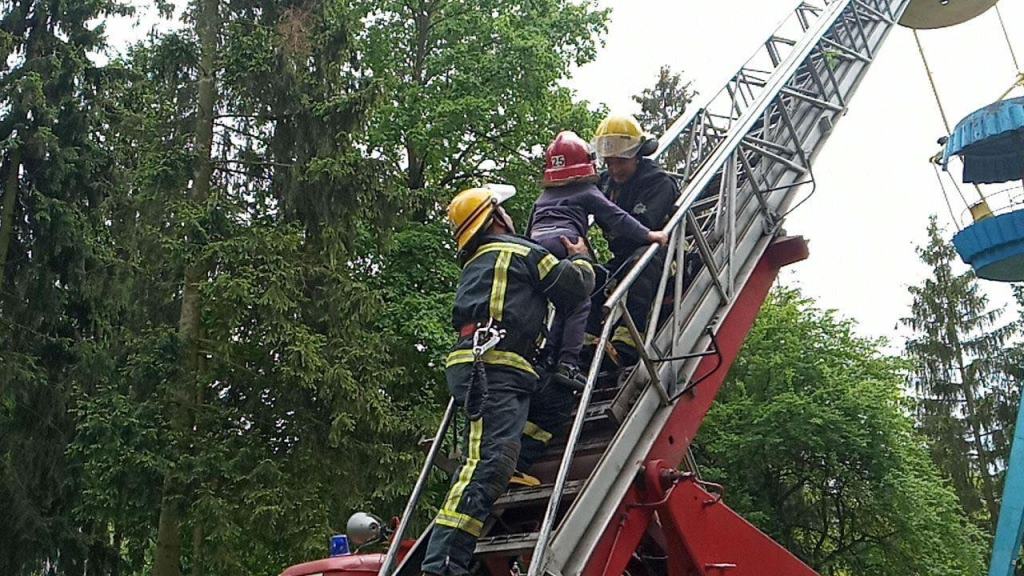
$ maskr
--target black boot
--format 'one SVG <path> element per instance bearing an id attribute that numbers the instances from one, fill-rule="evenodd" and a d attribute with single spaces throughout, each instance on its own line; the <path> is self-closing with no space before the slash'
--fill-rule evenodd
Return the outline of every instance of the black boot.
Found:
<path id="1" fill-rule="evenodd" d="M 582 392 L 586 384 L 586 378 L 577 366 L 565 363 L 560 363 L 551 375 L 552 382 L 569 388 L 576 392 Z"/>

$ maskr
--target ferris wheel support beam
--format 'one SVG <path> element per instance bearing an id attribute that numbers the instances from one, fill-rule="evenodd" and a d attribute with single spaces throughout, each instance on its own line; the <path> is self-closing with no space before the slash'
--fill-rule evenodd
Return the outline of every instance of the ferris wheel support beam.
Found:
<path id="1" fill-rule="evenodd" d="M 1024 408 L 1018 412 L 1011 452 L 1005 480 L 1002 501 L 989 569 L 988 576 L 1013 576 L 1014 568 L 1024 537 Z"/>

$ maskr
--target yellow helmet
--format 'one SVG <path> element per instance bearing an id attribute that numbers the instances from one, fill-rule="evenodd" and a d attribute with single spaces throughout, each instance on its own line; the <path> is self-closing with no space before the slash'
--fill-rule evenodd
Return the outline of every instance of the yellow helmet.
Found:
<path id="1" fill-rule="evenodd" d="M 640 155 L 648 155 L 653 152 L 652 147 L 657 148 L 657 140 L 649 135 L 644 133 L 638 121 L 632 116 L 611 114 L 601 122 L 594 135 L 593 146 L 600 157 L 630 158 Z"/>
<path id="2" fill-rule="evenodd" d="M 448 207 L 448 216 L 457 244 L 458 250 L 463 250 L 476 235 L 486 228 L 490 223 L 498 206 L 515 195 L 516 189 L 509 185 L 488 185 L 484 187 L 472 188 L 462 191 L 453 198 Z"/>

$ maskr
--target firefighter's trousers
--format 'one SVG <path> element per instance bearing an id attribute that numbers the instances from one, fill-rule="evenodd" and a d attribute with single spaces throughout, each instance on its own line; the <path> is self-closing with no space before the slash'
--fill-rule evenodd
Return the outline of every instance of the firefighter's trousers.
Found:
<path id="1" fill-rule="evenodd" d="M 641 334 L 646 330 L 653 301 L 656 295 L 664 263 L 665 249 L 661 248 L 649 264 L 636 279 L 626 299 L 626 307 Z M 591 299 L 590 313 L 587 321 L 586 332 L 595 337 L 600 334 L 604 320 L 604 305 L 608 295 L 605 290 L 596 290 Z M 637 346 L 621 318 L 612 335 L 611 342 L 617 349 L 624 345 L 635 357 Z M 631 262 L 633 254 L 616 256 L 605 265 L 620 282 L 630 272 L 635 262 Z M 632 357 L 632 363 L 637 359 Z"/>
<path id="2" fill-rule="evenodd" d="M 476 543 L 495 500 L 504 492 L 520 458 L 521 445 L 528 461 L 521 461 L 519 466 L 526 466 L 542 454 L 547 442 L 565 425 L 571 412 L 573 399 L 571 393 L 554 384 L 538 388 L 536 376 L 511 368 L 487 365 L 488 392 L 481 419 L 468 423 L 465 444 L 466 459 L 453 476 L 451 487 L 437 515 L 422 567 L 422 572 L 441 575 L 468 575 Z M 463 405 L 472 373 L 471 364 L 450 366 L 446 372 L 449 389 L 459 406 Z"/>

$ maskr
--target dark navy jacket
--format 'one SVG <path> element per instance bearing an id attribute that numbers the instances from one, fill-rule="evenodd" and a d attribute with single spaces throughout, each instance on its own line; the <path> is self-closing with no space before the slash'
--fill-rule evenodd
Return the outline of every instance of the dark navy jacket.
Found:
<path id="1" fill-rule="evenodd" d="M 536 376 L 531 361 L 545 324 L 549 300 L 559 309 L 572 309 L 589 296 L 594 287 L 595 277 L 591 263 L 581 255 L 559 260 L 542 247 L 520 236 L 508 235 L 484 235 L 463 267 L 456 294 L 452 323 L 457 332 L 467 325 L 493 320 L 508 332 L 496 348 L 483 356 L 485 364 L 510 368 Z M 472 362 L 471 339 L 461 338 L 446 362 L 449 369 Z"/>
<path id="2" fill-rule="evenodd" d="M 674 210 L 674 204 L 679 195 L 679 189 L 674 179 L 669 175 L 655 162 L 647 158 L 642 158 L 636 172 L 627 182 L 620 184 L 608 178 L 606 173 L 602 174 L 601 186 L 608 198 L 646 227 L 657 230 L 663 229 Z M 614 229 L 605 230 L 605 236 L 609 241 L 609 248 L 618 259 L 628 257 L 647 243 L 646 239 L 639 241 Z"/>
<path id="3" fill-rule="evenodd" d="M 536 240 L 551 237 L 564 236 L 572 242 L 581 237 L 585 237 L 589 228 L 589 216 L 593 215 L 596 222 L 607 235 L 621 236 L 639 244 L 646 244 L 650 230 L 606 197 L 596 185 L 589 183 L 577 183 L 564 186 L 546 188 L 535 202 L 529 228 L 529 236 Z"/>

